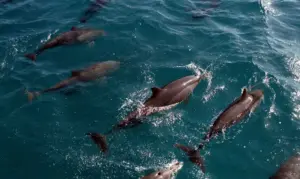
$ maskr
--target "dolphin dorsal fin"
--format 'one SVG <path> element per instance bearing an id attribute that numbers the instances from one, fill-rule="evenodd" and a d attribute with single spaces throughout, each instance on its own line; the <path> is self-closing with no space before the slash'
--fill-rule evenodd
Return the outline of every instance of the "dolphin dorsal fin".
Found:
<path id="1" fill-rule="evenodd" d="M 154 97 L 158 95 L 158 94 L 162 89 L 157 87 L 153 87 L 152 89 L 151 87 L 152 95 L 151 97 Z"/>
<path id="2" fill-rule="evenodd" d="M 79 76 L 81 72 L 81 70 L 73 70 L 75 71 L 71 71 L 71 75 L 72 77 Z"/>
<path id="3" fill-rule="evenodd" d="M 247 96 L 247 89 L 245 88 L 243 88 L 242 95 L 241 94 L 241 99 L 245 99 Z"/>
<path id="4" fill-rule="evenodd" d="M 76 31 L 78 28 L 74 26 L 71 26 L 73 27 L 69 30 L 73 31 Z"/>

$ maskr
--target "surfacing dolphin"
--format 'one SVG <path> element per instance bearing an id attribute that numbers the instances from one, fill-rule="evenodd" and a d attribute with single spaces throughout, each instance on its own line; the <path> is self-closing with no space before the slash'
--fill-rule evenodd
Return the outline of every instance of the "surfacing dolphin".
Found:
<path id="1" fill-rule="evenodd" d="M 108 0 L 96 0 L 96 1 L 90 4 L 89 8 L 85 11 L 84 12 L 83 16 L 80 18 L 80 22 L 83 23 L 84 23 L 94 15 L 108 3 Z"/>
<path id="2" fill-rule="evenodd" d="M 141 178 L 139 179 L 173 179 L 176 173 L 182 168 L 183 164 L 184 163 L 180 162 L 175 161 L 175 162 L 170 163 L 168 167 L 152 173 Z"/>
<path id="3" fill-rule="evenodd" d="M 105 33 L 103 30 L 99 30 L 90 28 L 80 28 L 72 27 L 71 30 L 63 33 L 54 38 L 55 39 L 50 40 L 43 45 L 33 53 L 27 54 L 24 56 L 34 61 L 36 60 L 36 56 L 43 52 L 44 50 L 57 47 L 60 46 L 77 44 L 82 43 L 86 43 L 93 42 L 98 36 L 105 35 Z"/>
<path id="4" fill-rule="evenodd" d="M 84 69 L 80 70 L 75 70 L 71 72 L 71 77 L 68 78 L 64 80 L 49 88 L 43 90 L 39 92 L 27 92 L 29 102 L 30 100 L 31 102 L 33 98 L 38 96 L 44 93 L 55 91 L 62 89 L 79 82 L 87 82 L 99 79 L 112 72 L 118 69 L 120 65 L 120 61 L 106 61 L 104 62 L 100 62 L 92 65 Z"/>
<path id="5" fill-rule="evenodd" d="M 175 144 L 175 148 L 176 147 L 184 151 L 189 157 L 190 161 L 194 163 L 201 168 L 201 169 L 205 174 L 205 169 L 204 162 L 202 158 L 199 153 L 202 148 L 204 147 L 205 143 L 208 143 L 211 138 L 217 135 L 233 125 L 243 120 L 243 119 L 249 112 L 254 110 L 260 102 L 263 96 L 263 91 L 261 90 L 256 90 L 248 92 L 245 88 L 244 88 L 241 96 L 231 103 L 218 117 L 210 128 L 209 132 L 207 133 L 203 139 L 203 142 L 201 142 L 197 149 L 179 144 Z"/>
<path id="6" fill-rule="evenodd" d="M 152 96 L 144 102 L 142 107 L 132 112 L 123 120 L 113 127 L 113 129 L 106 133 L 106 135 L 111 133 L 116 130 L 123 129 L 127 127 L 133 127 L 138 125 L 142 123 L 142 119 L 141 118 L 157 112 L 168 110 L 174 107 L 181 102 L 188 100 L 189 96 L 190 96 L 194 89 L 199 83 L 201 79 L 205 78 L 207 74 L 202 75 L 192 75 L 183 77 L 168 84 L 161 88 L 155 87 L 151 88 L 152 92 Z M 102 151 L 104 151 L 102 146 L 107 146 L 105 136 L 94 132 L 89 132 L 91 133 L 87 133 L 95 143 L 99 146 Z"/>
<path id="7" fill-rule="evenodd" d="M 298 154 L 296 154 L 283 163 L 274 175 L 269 178 L 270 179 L 300 179 L 300 155 Z"/>

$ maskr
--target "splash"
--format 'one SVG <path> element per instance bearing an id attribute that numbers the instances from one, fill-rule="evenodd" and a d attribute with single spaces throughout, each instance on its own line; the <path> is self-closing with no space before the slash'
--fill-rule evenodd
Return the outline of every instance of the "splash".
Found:
<path id="1" fill-rule="evenodd" d="M 225 85 L 220 85 L 222 86 L 218 86 L 214 89 L 212 91 L 211 89 L 209 93 L 204 95 L 203 97 L 204 101 L 204 103 L 208 102 L 211 98 L 215 96 L 215 94 L 219 91 L 224 91 L 225 87 Z"/>
<path id="2" fill-rule="evenodd" d="M 57 33 L 58 31 L 58 29 L 57 29 L 52 33 L 50 32 L 47 37 L 46 39 L 43 39 L 39 42 L 44 43 L 50 40 L 52 35 Z"/>
<path id="3" fill-rule="evenodd" d="M 280 15 L 280 12 L 274 8 L 272 2 L 274 0 L 260 0 L 260 3 L 265 12 L 275 16 L 278 15 Z"/>
<path id="4" fill-rule="evenodd" d="M 188 69 L 192 71 L 197 75 L 208 74 L 207 77 L 208 84 L 206 90 L 206 92 L 210 90 L 212 83 L 212 72 L 208 71 L 207 69 L 211 67 L 211 65 L 210 65 L 205 69 L 204 69 L 199 66 L 198 66 L 193 62 L 192 62 L 188 64 L 183 66 L 175 66 L 178 68 L 184 68 Z"/>

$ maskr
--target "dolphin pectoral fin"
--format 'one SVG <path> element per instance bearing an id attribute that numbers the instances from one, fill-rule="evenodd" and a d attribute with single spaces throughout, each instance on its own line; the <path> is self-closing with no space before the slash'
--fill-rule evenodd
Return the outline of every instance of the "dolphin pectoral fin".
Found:
<path id="1" fill-rule="evenodd" d="M 190 95 L 183 101 L 186 106 L 188 104 L 191 97 L 191 95 Z"/>

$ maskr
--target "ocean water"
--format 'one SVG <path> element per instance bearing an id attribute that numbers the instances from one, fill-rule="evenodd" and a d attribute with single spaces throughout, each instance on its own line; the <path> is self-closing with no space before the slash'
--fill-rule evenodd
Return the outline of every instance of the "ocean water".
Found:
<path id="1" fill-rule="evenodd" d="M 79 24 L 79 19 L 92 1 L 86 0 L 13 0 L 12 3 L 0 4 L 0 178 L 20 179 L 24 178 L 39 179 L 90 179 L 94 178 L 107 179 L 126 179 L 137 178 L 164 166 L 174 160 L 182 161 L 184 165 L 177 175 L 177 179 L 193 178 L 220 179 L 265 179 L 274 173 L 282 161 L 299 151 L 300 139 L 300 21 L 300 2 L 296 0 L 221 0 L 218 6 L 208 13 L 206 18 L 193 19 L 190 10 L 196 8 L 209 8 L 212 1 L 182 0 L 148 0 L 144 1 L 130 0 L 112 0 L 84 24 Z M 187 104 L 181 104 L 171 110 L 150 116 L 143 125 L 108 136 L 109 155 L 105 157 L 85 134 L 90 131 L 105 132 L 151 95 L 150 87 L 161 86 L 186 75 L 210 72 L 209 79 L 201 81 Z M 176 142 L 191 146 L 197 146 L 213 122 L 224 108 L 240 95 L 243 87 L 249 87 L 256 84 L 256 88 L 264 90 L 264 100 L 256 110 L 241 123 L 229 129 L 223 134 L 212 140 L 202 152 L 208 172 L 204 174 L 189 161 L 183 152 L 173 147 Z M 121 63 L 120 69 L 102 80 L 88 84 L 72 95 L 64 95 L 61 91 L 43 95 L 29 103 L 24 90 L 35 91 L 42 90 L 68 77 L 72 69 L 79 69 L 95 62 L 118 59 Z M 106 31 L 107 35 L 96 40 L 94 47 L 86 44 L 57 48 L 46 51 L 40 55 L 35 63 L 24 58 L 24 54 L 33 51 L 44 42 L 62 32 L 69 30 L 72 26 L 100 28 Z"/>

